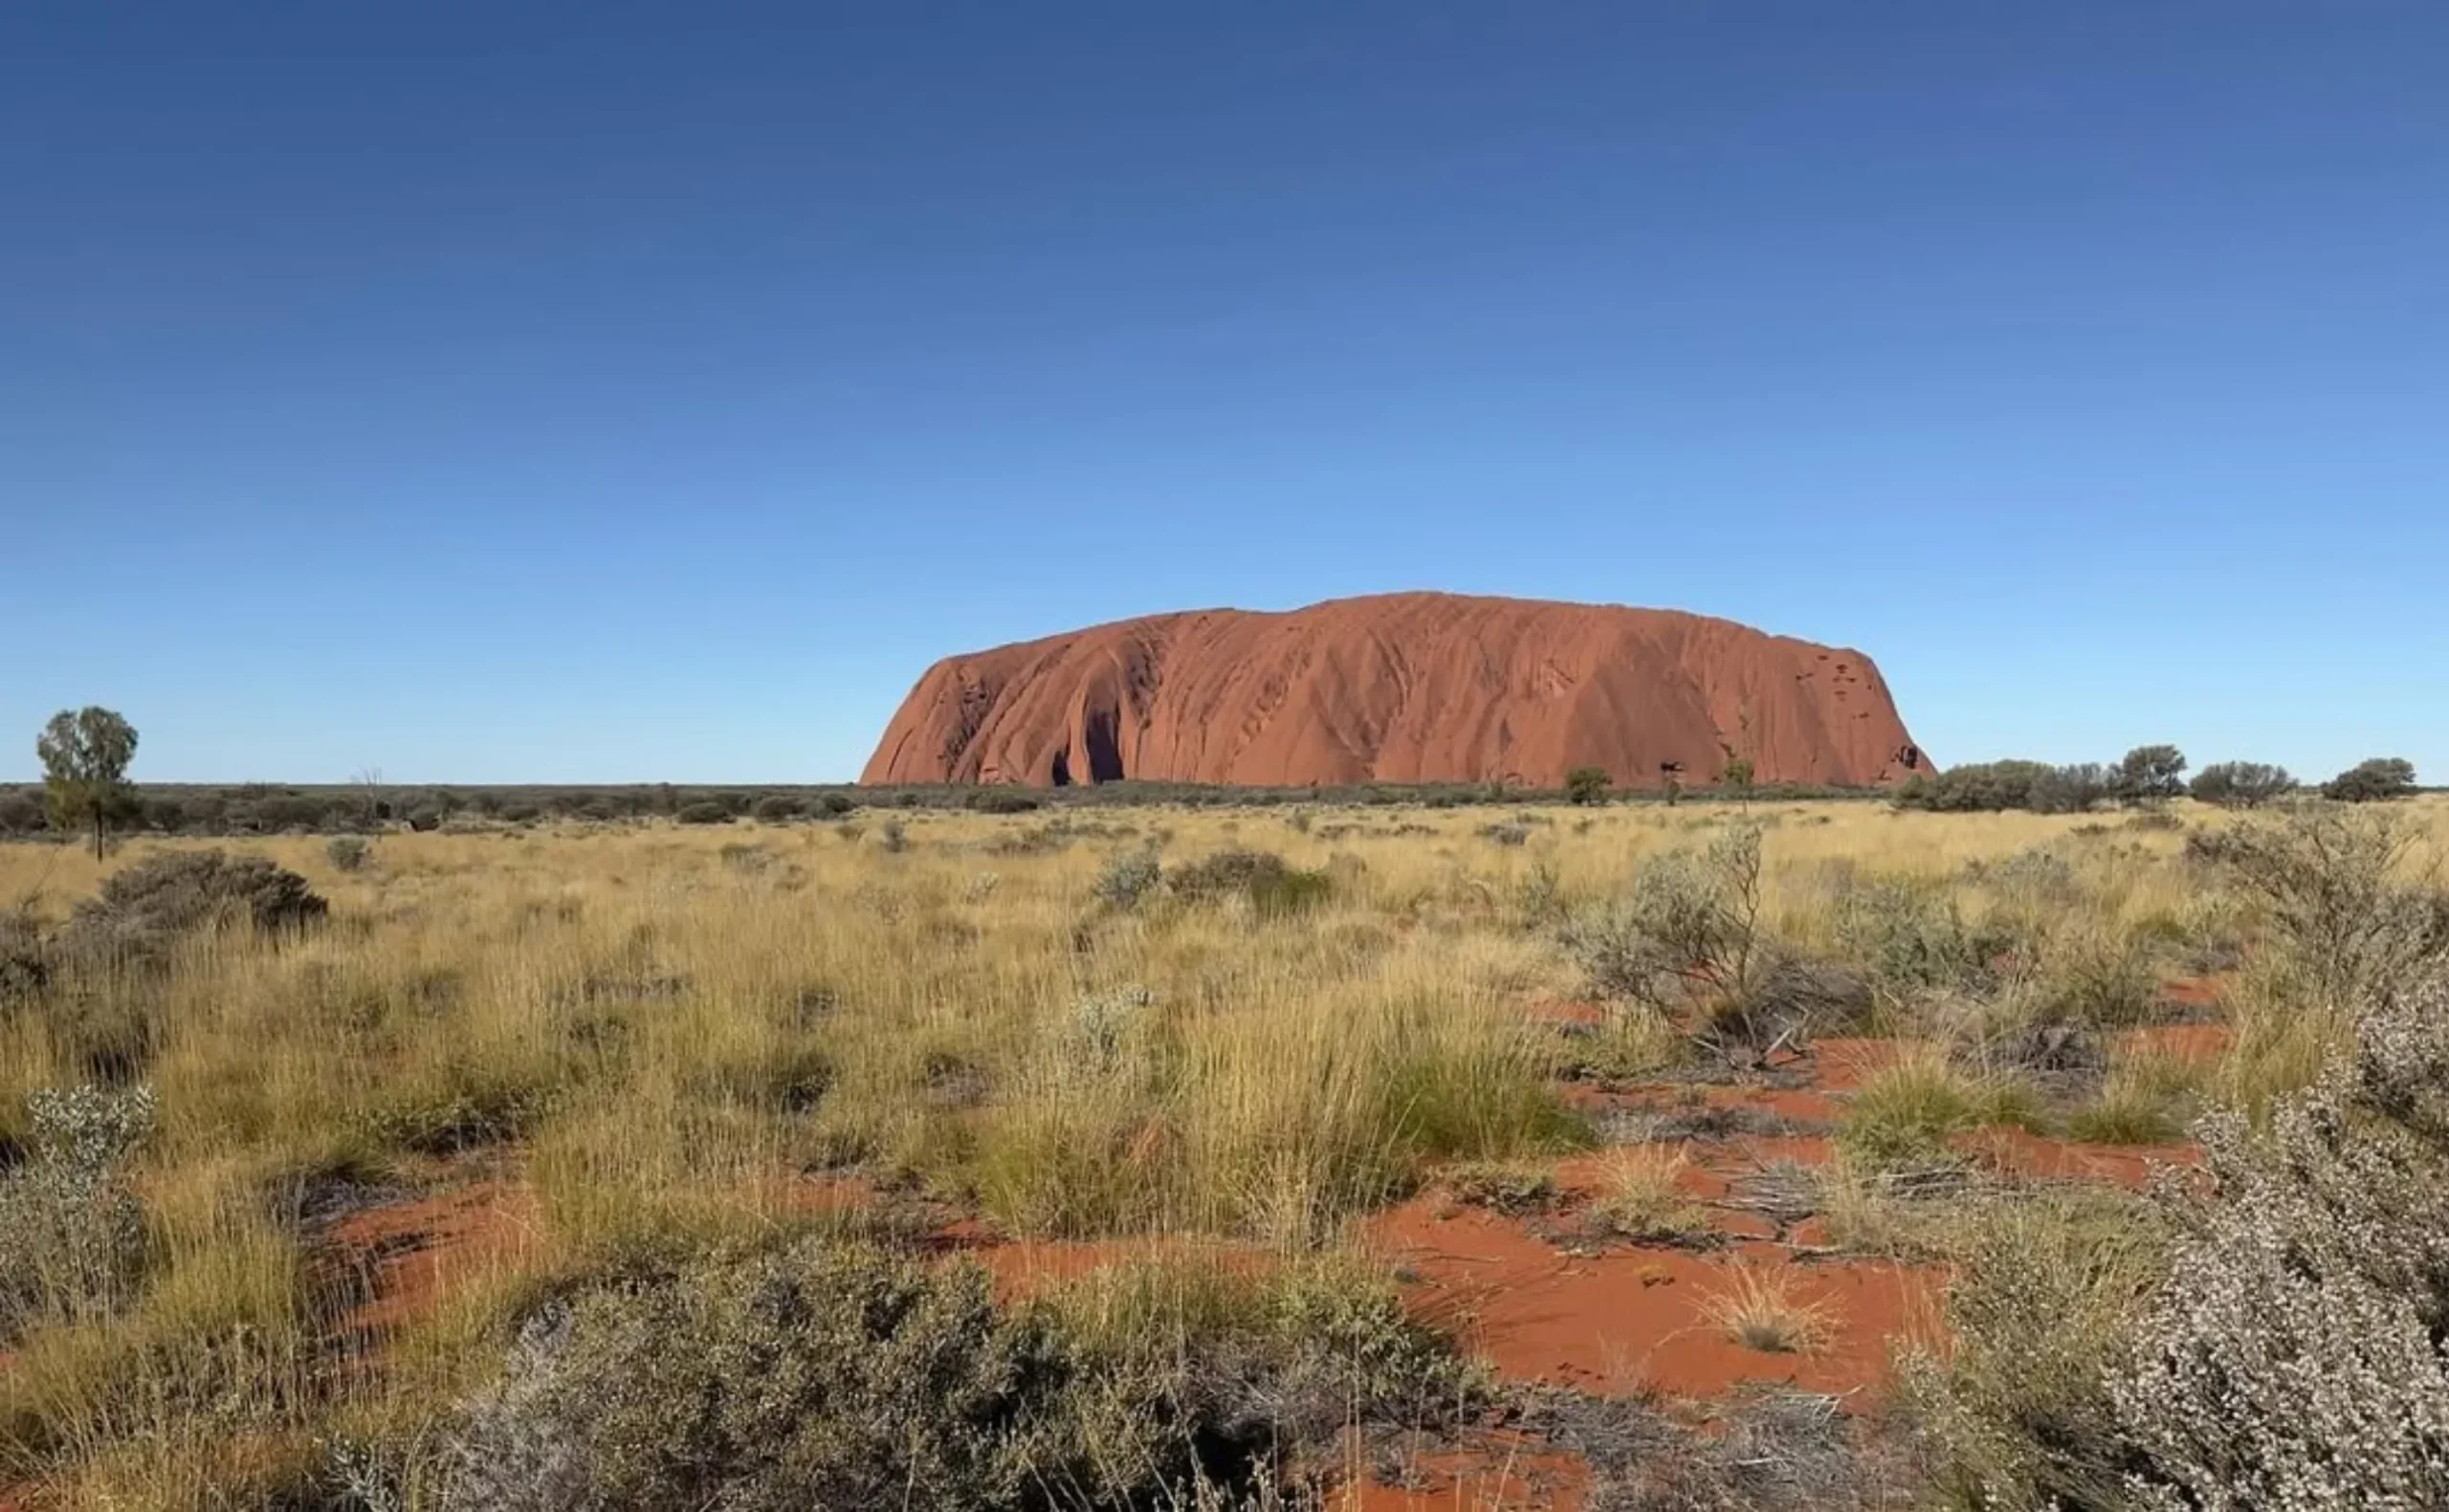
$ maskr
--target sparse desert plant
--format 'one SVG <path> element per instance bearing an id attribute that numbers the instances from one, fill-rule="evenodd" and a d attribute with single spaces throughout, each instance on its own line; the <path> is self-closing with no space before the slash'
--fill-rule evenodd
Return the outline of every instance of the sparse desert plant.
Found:
<path id="1" fill-rule="evenodd" d="M 1479 832 L 1482 837 L 1500 846 L 1519 846 L 1525 844 L 1529 837 L 1529 827 L 1517 822 L 1497 822 L 1482 826 Z"/>
<path id="2" fill-rule="evenodd" d="M 1567 923 L 1561 941 L 1598 993 L 1671 1012 L 1703 992 L 1740 994 L 1747 986 L 1760 941 L 1761 832 L 1755 824 L 1732 827 L 1701 855 L 1678 851 L 1643 862 L 1627 893 Z"/>
<path id="3" fill-rule="evenodd" d="M 2289 964 L 2306 977 L 2316 1007 L 2338 1007 L 2418 978 L 2449 955 L 2449 898 L 2438 890 L 2432 871 L 2407 872 L 2416 832 L 2394 813 L 2303 802 L 2275 817 L 2257 817 L 2197 840 L 2191 852 L 2224 868 L 2241 888 L 2260 902 Z"/>
<path id="4" fill-rule="evenodd" d="M 1517 1161 L 1475 1161 L 1463 1163 L 1442 1172 L 1443 1181 L 1460 1202 L 1511 1215 L 1542 1210 L 1555 1204 L 1559 1192 L 1553 1172 L 1546 1165 Z"/>
<path id="5" fill-rule="evenodd" d="M 1701 1316 L 1732 1341 L 1759 1351 L 1776 1353 L 1815 1353 L 1824 1349 L 1833 1337 L 1837 1321 L 1835 1309 L 1824 1301 L 1806 1299 L 1792 1268 L 1741 1262 L 1727 1269 L 1723 1284 L 1701 1304 Z"/>
<path id="6" fill-rule="evenodd" d="M 1685 1188 L 1684 1179 L 1692 1168 L 1688 1154 L 1654 1147 L 1633 1147 L 1611 1153 L 1603 1168 L 1601 1192 L 1589 1210 L 1590 1222 L 1603 1234 L 1639 1243 L 1685 1243 L 1709 1234 L 1709 1211 Z"/>
<path id="7" fill-rule="evenodd" d="M 71 1322 L 107 1316 L 130 1299 L 143 1268 L 145 1244 L 142 1207 L 126 1182 L 126 1158 L 154 1127 L 156 1104 L 148 1087 L 114 1092 L 90 1085 L 60 1091 L 39 1090 L 27 1097 L 30 1131 L 27 1152 L 15 1167 L 0 1172 L 0 1342 L 6 1342 L 35 1322 Z"/>
<path id="8" fill-rule="evenodd" d="M 2152 1145 L 2169 1143 L 2180 1138 L 2197 1110 L 2206 1069 L 2162 1052 L 2129 1053 L 2114 1062 L 2097 1097 L 2069 1113 L 2065 1129 L 2071 1138 L 2106 1144 Z"/>
<path id="9" fill-rule="evenodd" d="M 878 845 L 888 854 L 900 854 L 905 852 L 909 846 L 906 823 L 897 819 L 888 819 L 880 827 L 878 834 Z"/>
<path id="10" fill-rule="evenodd" d="M 1149 1403 L 1083 1389 L 1079 1364 L 1042 1322 L 999 1312 L 977 1267 L 933 1268 L 866 1251 L 809 1244 L 766 1257 L 605 1284 L 540 1309 L 520 1327 L 504 1378 L 470 1403 L 451 1436 L 446 1502 L 520 1512 L 616 1506 L 635 1508 L 880 1506 L 958 1511 L 1023 1506 L 1038 1488 L 1064 1488 L 1084 1501 L 1130 1490 L 1108 1480 L 1109 1467 L 1136 1478 L 1185 1465 Z"/>
<path id="11" fill-rule="evenodd" d="M 325 844 L 326 861 L 336 869 L 345 873 L 351 873 L 363 870 L 372 858 L 372 847 L 369 841 L 360 835 L 341 835 L 330 838 Z"/>
<path id="12" fill-rule="evenodd" d="M 1597 766 L 1581 766 L 1569 771 L 1566 776 L 1565 786 L 1568 798 L 1574 804 L 1586 806 L 1604 802 L 1612 784 L 1611 775 L 1604 769 Z"/>
<path id="13" fill-rule="evenodd" d="M 2166 1235 L 2147 1212 L 2110 1194 L 2071 1193 L 1997 1201 L 1980 1208 L 1950 1245 L 1955 1279 L 1946 1292 L 1944 1339 L 1911 1341 L 1901 1353 L 1899 1375 L 1908 1417 L 1924 1440 L 1936 1489 L 1953 1505 L 2015 1512 L 2109 1512 L 2131 1505 L 2127 1478 L 2134 1467 L 2108 1384 L 2166 1265 Z"/>
<path id="14" fill-rule="evenodd" d="M 1280 918 L 1303 911 L 1325 900 L 1334 890 L 1333 880 L 1326 872 L 1295 869 L 1273 852 L 1233 849 L 1217 852 L 1167 874 L 1166 884 L 1175 894 L 1195 903 L 1237 895 L 1246 899 L 1260 918 Z"/>
<path id="15" fill-rule="evenodd" d="M 159 967 L 179 939 L 220 923 L 246 925 L 269 935 L 320 922 L 329 907 L 299 875 L 259 855 L 181 850 L 155 855 L 106 879 L 98 896 L 78 903 L 59 939 L 59 953 L 82 964 Z"/>
<path id="16" fill-rule="evenodd" d="M 2139 1329 L 2130 1366 L 2110 1377 L 2119 1421 L 2135 1459 L 2140 1504 L 2154 1508 L 2437 1506 L 2449 1502 L 2449 1358 L 2438 1341 L 2449 1307 L 2449 982 L 2437 976 L 2368 999 L 2352 1049 L 2312 1088 L 2276 1108 L 2265 1136 L 2233 1114 L 2217 1115 L 2200 1126 L 2214 1189 L 2199 1205 L 2177 1202 L 2184 1232 L 2166 1281 Z"/>
<path id="17" fill-rule="evenodd" d="M 1155 891 L 1163 880 L 1159 853 L 1153 845 L 1121 852 L 1109 859 L 1092 885 L 1092 896 L 1116 910 L 1127 911 L 1135 909 Z"/>
<path id="18" fill-rule="evenodd" d="M 2039 1116 L 2038 1101 L 2028 1089 L 2012 1081 L 1974 1076 L 1956 1068 L 1936 1048 L 1923 1047 L 1906 1053 L 1864 1080 L 1837 1134 L 1840 1149 L 1868 1171 L 1886 1171 L 1947 1163 L 1953 1158 L 1951 1140 L 1956 1134 L 1991 1125 L 2030 1123 Z"/>

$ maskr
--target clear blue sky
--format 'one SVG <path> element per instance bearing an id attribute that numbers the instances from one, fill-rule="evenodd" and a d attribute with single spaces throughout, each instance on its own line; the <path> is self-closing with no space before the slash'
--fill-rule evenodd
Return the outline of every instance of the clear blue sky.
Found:
<path id="1" fill-rule="evenodd" d="M 2025 5 L 1814 0 L 1500 6 L 237 4 L 14 0 L 0 18 L 0 777 L 33 777 L 34 729 L 60 705 L 109 703 L 141 728 L 140 778 L 332 780 L 375 764 L 394 780 L 814 780 L 852 777 L 909 681 L 937 655 L 1140 612 L 1423 587 L 1687 607 L 1867 650 L 1936 756 L 2099 758 L 2151 738 L 2325 773 L 2388 752 L 2449 780 L 2449 11 L 2418 0 Z"/>

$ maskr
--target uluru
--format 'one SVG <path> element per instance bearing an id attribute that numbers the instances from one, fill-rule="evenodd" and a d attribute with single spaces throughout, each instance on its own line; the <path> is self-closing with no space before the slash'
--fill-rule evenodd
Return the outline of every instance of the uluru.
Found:
<path id="1" fill-rule="evenodd" d="M 1485 781 L 1555 788 L 1577 767 L 1600 766 L 1622 787 L 1710 781 L 1735 757 L 1751 762 L 1755 782 L 1870 787 L 1926 767 L 1876 667 L 1861 652 L 1766 633 L 1731 621 L 1673 610 L 1417 592 L 1342 599 L 1284 612 L 1210 609 L 1146 616 L 942 659 L 927 669 L 902 703 L 861 776 L 865 783 L 1012 783 L 1055 786 L 1126 779 L 1259 786 Z"/>

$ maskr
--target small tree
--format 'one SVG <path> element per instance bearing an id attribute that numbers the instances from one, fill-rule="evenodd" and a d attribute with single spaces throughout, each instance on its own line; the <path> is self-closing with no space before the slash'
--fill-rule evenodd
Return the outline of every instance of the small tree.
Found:
<path id="1" fill-rule="evenodd" d="M 2189 790 L 2195 800 L 2230 808 L 2256 808 L 2294 790 L 2298 783 L 2284 767 L 2256 762 L 2231 761 L 2208 765 L 2195 776 Z"/>
<path id="2" fill-rule="evenodd" d="M 90 706 L 80 711 L 62 711 L 54 716 L 37 739 L 37 752 L 45 770 L 45 782 L 55 822 L 63 829 L 90 828 L 96 858 L 103 857 L 109 825 L 132 814 L 136 797 L 124 775 L 138 745 L 138 733 L 122 716 L 110 710 Z"/>
<path id="3" fill-rule="evenodd" d="M 1578 805 L 1593 805 L 1603 801 L 1612 784 L 1611 775 L 1601 767 L 1585 766 L 1571 770 L 1564 780 L 1569 800 Z"/>
<path id="4" fill-rule="evenodd" d="M 2412 795 L 2416 788 L 2416 771 L 2411 761 L 2401 757 L 2370 758 L 2330 779 L 2322 789 L 2323 797 L 2342 801 L 2358 802 L 2386 800 Z"/>
<path id="5" fill-rule="evenodd" d="M 2114 796 L 2129 801 L 2154 801 L 2176 797 L 2186 792 L 2182 777 L 2189 763 L 2180 750 L 2171 744 L 2141 746 L 2129 751 L 2119 764 L 2114 777 Z"/>
<path id="6" fill-rule="evenodd" d="M 1748 793 L 1754 780 L 1754 764 L 1747 757 L 1735 756 L 1729 759 L 1722 770 L 1720 781 L 1723 785 L 1739 793 Z"/>

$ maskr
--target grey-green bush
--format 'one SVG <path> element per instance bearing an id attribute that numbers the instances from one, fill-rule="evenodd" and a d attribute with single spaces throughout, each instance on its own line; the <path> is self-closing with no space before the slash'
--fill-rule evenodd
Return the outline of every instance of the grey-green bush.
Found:
<path id="1" fill-rule="evenodd" d="M 97 897 L 78 903 L 57 942 L 57 954 L 81 965 L 160 966 L 181 938 L 218 924 L 246 925 L 269 934 L 320 923 L 329 908 L 301 876 L 261 856 L 207 850 L 169 852 L 155 856 L 106 878 Z"/>
<path id="2" fill-rule="evenodd" d="M 142 1207 L 125 1183 L 125 1160 L 154 1126 L 155 1108 L 151 1090 L 141 1086 L 118 1092 L 84 1085 L 64 1091 L 37 1090 L 27 1098 L 31 1135 L 23 1160 L 0 1174 L 0 1343 L 36 1323 L 77 1321 L 110 1314 L 131 1299 L 143 1270 L 145 1247 Z"/>

